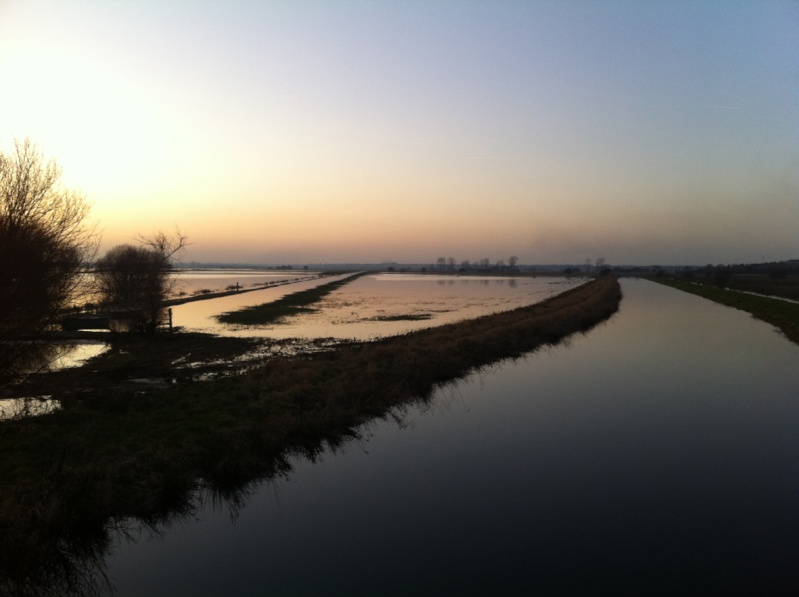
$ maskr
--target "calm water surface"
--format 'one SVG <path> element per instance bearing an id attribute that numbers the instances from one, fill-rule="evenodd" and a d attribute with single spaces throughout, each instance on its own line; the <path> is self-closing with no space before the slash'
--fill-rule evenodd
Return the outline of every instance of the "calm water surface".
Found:
<path id="1" fill-rule="evenodd" d="M 582 278 L 544 277 L 497 277 L 394 274 L 370 274 L 359 278 L 334 291 L 314 306 L 315 312 L 286 318 L 277 324 L 261 326 L 234 326 L 218 323 L 214 317 L 218 314 L 272 301 L 288 294 L 346 277 L 338 276 L 292 284 L 243 294 L 179 305 L 173 308 L 175 324 L 190 330 L 204 331 L 222 335 L 255 336 L 278 338 L 338 338 L 368 340 L 381 336 L 394 335 L 535 303 L 586 281 Z"/>
<path id="2" fill-rule="evenodd" d="M 798 589 L 799 535 L 799 366 L 799 348 L 747 315 L 648 281 L 624 280 L 622 309 L 608 323 L 568 343 L 483 371 L 442 389 L 430 407 L 408 409 L 404 425 L 378 423 L 365 428 L 369 438 L 315 464 L 297 459 L 292 477 L 261 484 L 235 517 L 227 506 L 207 504 L 190 520 L 176 523 L 157 538 L 144 533 L 134 541 L 120 538 L 106 564 L 119 595 L 405 595 L 730 593 L 775 594 L 784 589 Z"/>
<path id="3" fill-rule="evenodd" d="M 268 271 L 256 269 L 234 269 L 227 268 L 218 270 L 210 269 L 185 269 L 177 270 L 173 289 L 174 295 L 181 292 L 191 295 L 202 289 L 206 289 L 215 292 L 223 291 L 232 286 L 237 285 L 244 289 L 298 279 L 316 277 L 319 272 L 305 271 Z"/>

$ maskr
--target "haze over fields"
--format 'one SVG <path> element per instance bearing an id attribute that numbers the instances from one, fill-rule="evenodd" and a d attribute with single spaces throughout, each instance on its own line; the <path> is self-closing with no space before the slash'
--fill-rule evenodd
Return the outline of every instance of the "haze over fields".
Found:
<path id="1" fill-rule="evenodd" d="M 14 138 L 30 137 L 63 166 L 65 183 L 84 190 L 103 231 L 103 249 L 156 229 L 178 226 L 191 238 L 186 260 L 285 263 L 400 261 L 428 263 L 441 256 L 469 259 L 519 257 L 520 263 L 577 263 L 603 255 L 611 264 L 756 262 L 799 258 L 799 3 L 792 1 L 435 1 L 116 2 L 0 0 L 0 145 L 8 149 Z"/>

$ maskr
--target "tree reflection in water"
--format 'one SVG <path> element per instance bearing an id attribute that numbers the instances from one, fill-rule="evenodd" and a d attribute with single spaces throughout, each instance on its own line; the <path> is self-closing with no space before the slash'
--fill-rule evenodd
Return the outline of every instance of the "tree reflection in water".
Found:
<path id="1" fill-rule="evenodd" d="M 106 348 L 106 344 L 97 342 L 83 343 L 76 341 L 18 341 L 0 342 L 0 353 L 13 351 L 14 355 L 6 359 L 0 354 L 0 362 L 10 363 L 0 376 L 0 381 L 5 380 L 5 385 L 0 386 L 0 420 L 29 417 L 49 413 L 59 408 L 59 402 L 48 396 L 28 396 L 22 382 L 36 374 L 75 366 L 85 359 L 100 353 Z"/>
<path id="2" fill-rule="evenodd" d="M 272 483 L 287 477 L 293 471 L 288 458 L 301 455 L 315 462 L 326 449 L 337 449 L 345 442 L 364 439 L 357 433 L 346 433 L 328 443 L 319 443 L 315 449 L 308 448 L 291 455 L 271 458 L 270 473 L 262 478 L 244 481 L 237 485 L 211 485 L 201 482 L 189 491 L 174 493 L 169 503 L 162 503 L 160 511 L 139 517 L 115 517 L 107 520 L 86 509 L 87 498 L 83 492 L 89 487 L 61 488 L 58 497 L 60 511 L 73 513 L 68 520 L 51 520 L 52 512 L 39 510 L 38 504 L 30 506 L 41 522 L 35 532 L 23 536 L 13 528 L 0 539 L 0 595 L 61 597 L 76 596 L 96 596 L 113 594 L 115 588 L 106 573 L 105 559 L 118 540 L 133 541 L 163 537 L 178 526 L 195 520 L 199 512 L 209 509 L 216 512 L 227 509 L 231 522 L 235 522 L 241 510 L 246 507 L 256 488 L 265 483 Z"/>

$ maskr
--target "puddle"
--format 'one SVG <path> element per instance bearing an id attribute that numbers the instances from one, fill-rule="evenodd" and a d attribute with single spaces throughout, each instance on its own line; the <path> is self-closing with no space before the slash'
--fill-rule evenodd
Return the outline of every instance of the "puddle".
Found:
<path id="1" fill-rule="evenodd" d="M 42 397 L 35 397 L 4 399 L 0 399 L 0 420 L 37 416 L 56 411 L 60 408 L 60 404 L 57 400 L 53 400 L 47 395 Z"/>

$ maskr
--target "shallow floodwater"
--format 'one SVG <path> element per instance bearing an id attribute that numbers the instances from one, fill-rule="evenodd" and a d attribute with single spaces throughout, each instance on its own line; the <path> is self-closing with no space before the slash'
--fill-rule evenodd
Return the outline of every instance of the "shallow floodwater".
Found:
<path id="1" fill-rule="evenodd" d="M 382 336 L 393 335 L 535 303 L 585 282 L 583 278 L 541 277 L 498 277 L 391 274 L 367 274 L 337 289 L 314 306 L 315 312 L 286 318 L 280 323 L 261 326 L 234 326 L 217 323 L 214 315 L 276 300 L 284 295 L 346 277 L 340 276 L 298 283 L 237 295 L 176 306 L 173 310 L 174 323 L 190 330 L 204 331 L 222 335 L 255 336 L 279 338 L 322 338 L 327 337 L 366 340 Z"/>
<path id="2" fill-rule="evenodd" d="M 275 301 L 288 294 L 308 289 L 344 278 L 352 274 L 322 277 L 310 276 L 308 280 L 292 281 L 294 279 L 287 279 L 276 281 L 273 285 L 249 292 L 244 292 L 217 298 L 201 300 L 172 306 L 173 324 L 182 328 L 187 331 L 198 331 L 224 335 L 236 335 L 236 327 L 222 324 L 216 321 L 215 316 L 225 312 L 239 310 L 247 307 Z M 257 330 L 250 333 L 241 335 L 259 336 Z"/>
<path id="3" fill-rule="evenodd" d="M 82 365 L 88 360 L 104 352 L 109 346 L 105 343 L 90 341 L 71 341 L 69 342 L 51 342 L 38 344 L 35 349 L 31 350 L 25 363 L 22 368 L 25 372 L 53 371 Z M 61 404 L 57 401 L 50 400 L 49 396 L 39 396 L 24 398 L 0 398 L 0 420 L 26 416 L 34 416 L 48 413 L 59 408 Z"/>
<path id="4" fill-rule="evenodd" d="M 240 511 L 209 500 L 194 516 L 164 529 L 161 538 L 142 533 L 133 542 L 120 536 L 107 561 L 107 572 L 119 596 L 288 595 L 687 594 L 774 594 L 799 588 L 799 462 L 796 452 L 799 429 L 799 348 L 748 315 L 651 282 L 624 279 L 621 311 L 605 324 L 562 345 L 501 364 L 441 389 L 429 407 L 409 408 L 402 424 L 377 422 L 363 429 L 368 438 L 314 464 L 297 458 L 290 478 L 260 484 Z"/>
<path id="5" fill-rule="evenodd" d="M 301 271 L 268 271 L 256 269 L 226 269 L 182 269 L 177 271 L 174 282 L 173 294 L 184 293 L 191 296 L 202 290 L 209 290 L 213 292 L 224 291 L 233 286 L 237 286 L 243 289 L 317 276 L 319 272 Z"/>

